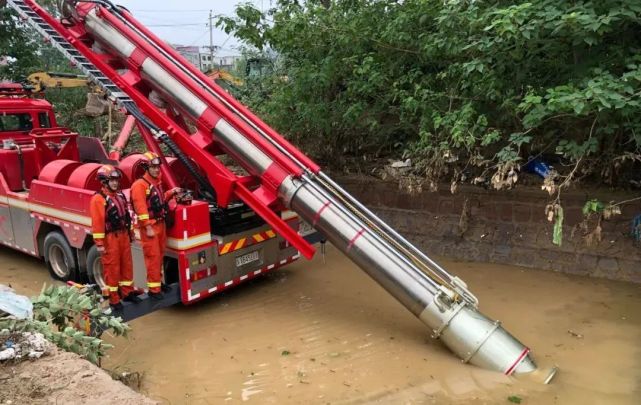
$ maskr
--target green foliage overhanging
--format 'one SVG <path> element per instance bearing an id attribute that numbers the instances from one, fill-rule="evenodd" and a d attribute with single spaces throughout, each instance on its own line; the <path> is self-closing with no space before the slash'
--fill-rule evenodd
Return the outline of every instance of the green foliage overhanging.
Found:
<path id="1" fill-rule="evenodd" d="M 594 181 L 613 182 L 623 170 L 633 174 L 641 161 L 641 0 L 565 1 L 561 0 L 517 1 L 449 0 L 443 1 L 413 0 L 398 1 L 368 0 L 280 0 L 264 14 L 249 3 L 238 6 L 235 17 L 220 17 L 217 23 L 255 49 L 276 51 L 279 62 L 271 80 L 263 80 L 260 93 L 244 89 L 244 99 L 274 126 L 330 162 L 338 155 L 412 156 L 427 177 L 443 178 L 448 164 L 488 171 L 523 164 L 529 155 L 549 154 L 561 164 L 581 164 L 580 176 L 592 175 Z"/>
<path id="2" fill-rule="evenodd" d="M 20 77 L 26 77 L 30 72 L 31 67 L 39 64 L 37 53 L 38 48 L 38 44 L 33 38 L 28 31 L 24 30 L 18 23 L 18 19 L 14 12 L 6 7 L 0 7 L 0 63 L 0 79 L 5 78 L 13 79 Z"/>

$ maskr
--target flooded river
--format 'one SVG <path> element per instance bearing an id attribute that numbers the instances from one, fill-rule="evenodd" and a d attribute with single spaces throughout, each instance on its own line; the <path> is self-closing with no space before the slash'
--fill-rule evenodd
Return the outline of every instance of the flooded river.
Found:
<path id="1" fill-rule="evenodd" d="M 191 307 L 173 307 L 131 322 L 133 332 L 129 338 L 106 338 L 117 346 L 103 364 L 106 368 L 144 372 L 143 391 L 151 397 L 167 404 L 272 403 L 366 403 L 509 404 L 508 397 L 525 404 L 641 404 L 641 286 L 499 265 L 443 261 L 442 265 L 465 280 L 479 299 L 482 312 L 503 322 L 504 326 L 533 350 L 535 360 L 542 366 L 558 365 L 561 371 L 549 386 L 525 378 L 508 377 L 463 364 L 437 341 L 430 340 L 428 329 L 341 254 L 330 247 L 324 263 L 319 254 L 312 262 L 301 261 Z M 35 294 L 49 278 L 42 262 L 0 247 L 0 283 L 8 283 L 25 294 Z"/>

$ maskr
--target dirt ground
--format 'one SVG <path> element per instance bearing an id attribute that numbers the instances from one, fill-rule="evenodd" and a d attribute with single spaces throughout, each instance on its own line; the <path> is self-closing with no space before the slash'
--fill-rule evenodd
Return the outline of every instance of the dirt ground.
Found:
<path id="1" fill-rule="evenodd" d="M 145 397 L 119 382 L 114 380 L 103 370 L 74 354 L 60 351 L 52 347 L 51 352 L 39 359 L 34 361 L 28 360 L 14 364 L 0 364 L 0 404 L 6 404 L 121 404 L 156 404 L 157 402 Z"/>
<path id="2" fill-rule="evenodd" d="M 511 404 L 510 399 L 525 404 L 638 404 L 641 392 L 641 286 L 501 265 L 440 261 L 446 268 L 466 281 L 480 300 L 480 311 L 503 322 L 504 327 L 532 349 L 535 361 L 543 368 L 558 364 L 560 372 L 550 385 L 543 385 L 527 377 L 508 377 L 461 363 L 440 342 L 430 339 L 428 329 L 336 250 L 329 248 L 325 263 L 319 255 L 311 262 L 302 261 L 191 307 L 173 307 L 131 322 L 133 332 L 129 338 L 107 338 L 116 346 L 102 365 L 109 369 L 143 372 L 142 392 L 165 404 L 262 403 L 306 403 L 339 404 L 364 403 Z M 35 293 L 48 278 L 44 264 L 6 249 L 0 249 L 0 282 L 10 283 L 19 291 Z"/>

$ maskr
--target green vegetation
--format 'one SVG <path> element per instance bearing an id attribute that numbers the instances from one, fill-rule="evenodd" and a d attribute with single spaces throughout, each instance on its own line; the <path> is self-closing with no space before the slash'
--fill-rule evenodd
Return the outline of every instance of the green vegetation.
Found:
<path id="1" fill-rule="evenodd" d="M 409 0 L 398 2 L 375 0 L 296 1 L 280 0 L 265 14 L 249 3 L 238 6 L 235 17 L 219 17 L 218 24 L 244 40 L 253 49 L 277 56 L 272 77 L 261 80 L 260 91 L 252 91 L 251 80 L 240 96 L 266 120 L 320 158 L 340 165 L 343 161 L 335 157 L 362 159 L 412 157 L 417 174 L 432 181 L 491 180 L 495 187 L 508 184 L 528 157 L 541 154 L 556 165 L 563 187 L 580 178 L 599 183 L 627 185 L 641 161 L 641 6 L 639 0 L 561 1 L 556 0 L 487 2 L 466 0 L 435 1 Z"/>
<path id="2" fill-rule="evenodd" d="M 232 91 L 264 119 L 317 158 L 336 167 L 379 165 L 379 159 L 412 159 L 412 188 L 420 190 L 424 183 L 451 182 L 453 191 L 459 182 L 485 183 L 498 189 L 510 187 L 519 180 L 519 172 L 530 157 L 541 157 L 556 168 L 542 186 L 559 202 L 560 191 L 578 180 L 624 187 L 641 184 L 641 42 L 641 0 L 518 1 L 426 0 L 389 1 L 385 0 L 279 0 L 264 13 L 250 3 L 238 6 L 234 17 L 220 16 L 217 24 L 242 39 L 248 45 L 248 60 L 262 61 L 258 69 L 240 69 L 246 85 Z M 0 68 L 0 77 L 19 79 L 36 70 L 71 70 L 66 61 L 21 25 L 12 13 L 4 9 L 0 11 L 0 48 L 13 62 Z M 106 117 L 90 118 L 79 114 L 85 101 L 84 90 L 61 90 L 48 95 L 58 109 L 61 122 L 82 133 L 102 136 L 108 127 Z"/>
<path id="3" fill-rule="evenodd" d="M 76 353 L 97 364 L 101 358 L 112 345 L 105 343 L 99 338 L 94 336 L 96 329 L 108 332 L 116 336 L 126 335 L 129 330 L 129 326 L 121 321 L 121 319 L 113 316 L 110 309 L 103 311 L 100 307 L 100 296 L 93 291 L 82 292 L 78 288 L 72 287 L 51 285 L 43 288 L 40 295 L 32 299 L 34 318 L 25 320 L 13 319 L 9 317 L 0 318 L 0 331 L 11 334 L 18 332 L 38 332 L 43 334 L 45 338 L 64 350 Z"/>
<path id="4" fill-rule="evenodd" d="M 15 13 L 3 6 L 0 10 L 0 57 L 7 57 L 15 60 L 16 63 L 0 64 L 0 78 L 5 78 L 12 79 L 25 77 L 31 72 L 30 68 L 41 63 L 37 56 L 38 44 L 31 35 L 20 27 L 17 23 Z"/>

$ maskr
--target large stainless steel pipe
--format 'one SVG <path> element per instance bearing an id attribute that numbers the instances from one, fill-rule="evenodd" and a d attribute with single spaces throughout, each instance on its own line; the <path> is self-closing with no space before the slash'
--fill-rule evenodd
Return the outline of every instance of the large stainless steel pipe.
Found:
<path id="1" fill-rule="evenodd" d="M 357 219 L 348 216 L 337 201 L 330 198 L 319 196 L 312 185 L 289 178 L 281 187 L 282 197 L 290 202 L 290 207 L 325 236 L 417 317 L 433 330 L 433 337 L 437 337 L 464 361 L 485 368 L 509 374 L 535 371 L 536 366 L 529 355 L 529 349 L 511 335 L 496 322 L 490 320 L 465 301 L 455 302 L 454 292 L 444 287 L 436 287 L 424 273 L 412 265 L 398 259 L 393 247 L 385 241 L 375 237 L 370 229 Z"/>
<path id="2" fill-rule="evenodd" d="M 499 323 L 490 320 L 465 301 L 458 302 L 453 291 L 437 284 L 388 243 L 342 205 L 328 193 L 324 193 L 310 180 L 303 181 L 289 177 L 280 187 L 281 198 L 305 220 L 311 224 L 416 316 L 432 329 L 434 337 L 438 337 L 463 360 L 479 366 L 508 374 L 529 372 L 536 369 L 527 348 L 502 328 Z M 208 106 L 151 58 L 147 58 L 142 65 L 142 73 L 157 91 L 170 96 L 197 119 Z M 218 140 L 234 155 L 240 157 L 246 169 L 255 174 L 261 174 L 273 163 L 272 159 L 226 121 L 221 119 L 213 130 Z M 86 17 L 86 27 L 100 42 L 127 58 L 134 52 L 135 46 L 122 34 L 98 17 L 93 10 Z"/>
<path id="3" fill-rule="evenodd" d="M 509 374 L 535 371 L 536 366 L 529 355 L 529 349 L 501 327 L 500 323 L 492 321 L 479 312 L 467 302 L 456 302 L 454 292 L 437 284 L 408 260 L 404 260 L 397 250 L 374 232 L 330 195 L 320 193 L 311 180 L 303 181 L 289 177 L 282 184 L 279 191 L 282 199 L 289 207 L 320 232 L 417 317 L 433 330 L 433 336 L 438 338 L 464 361 L 485 368 Z M 250 165 L 254 172 L 262 173 L 273 163 L 271 159 L 227 122 L 221 119 L 214 131 L 221 142 L 237 156 L 242 156 L 245 163 Z"/>

